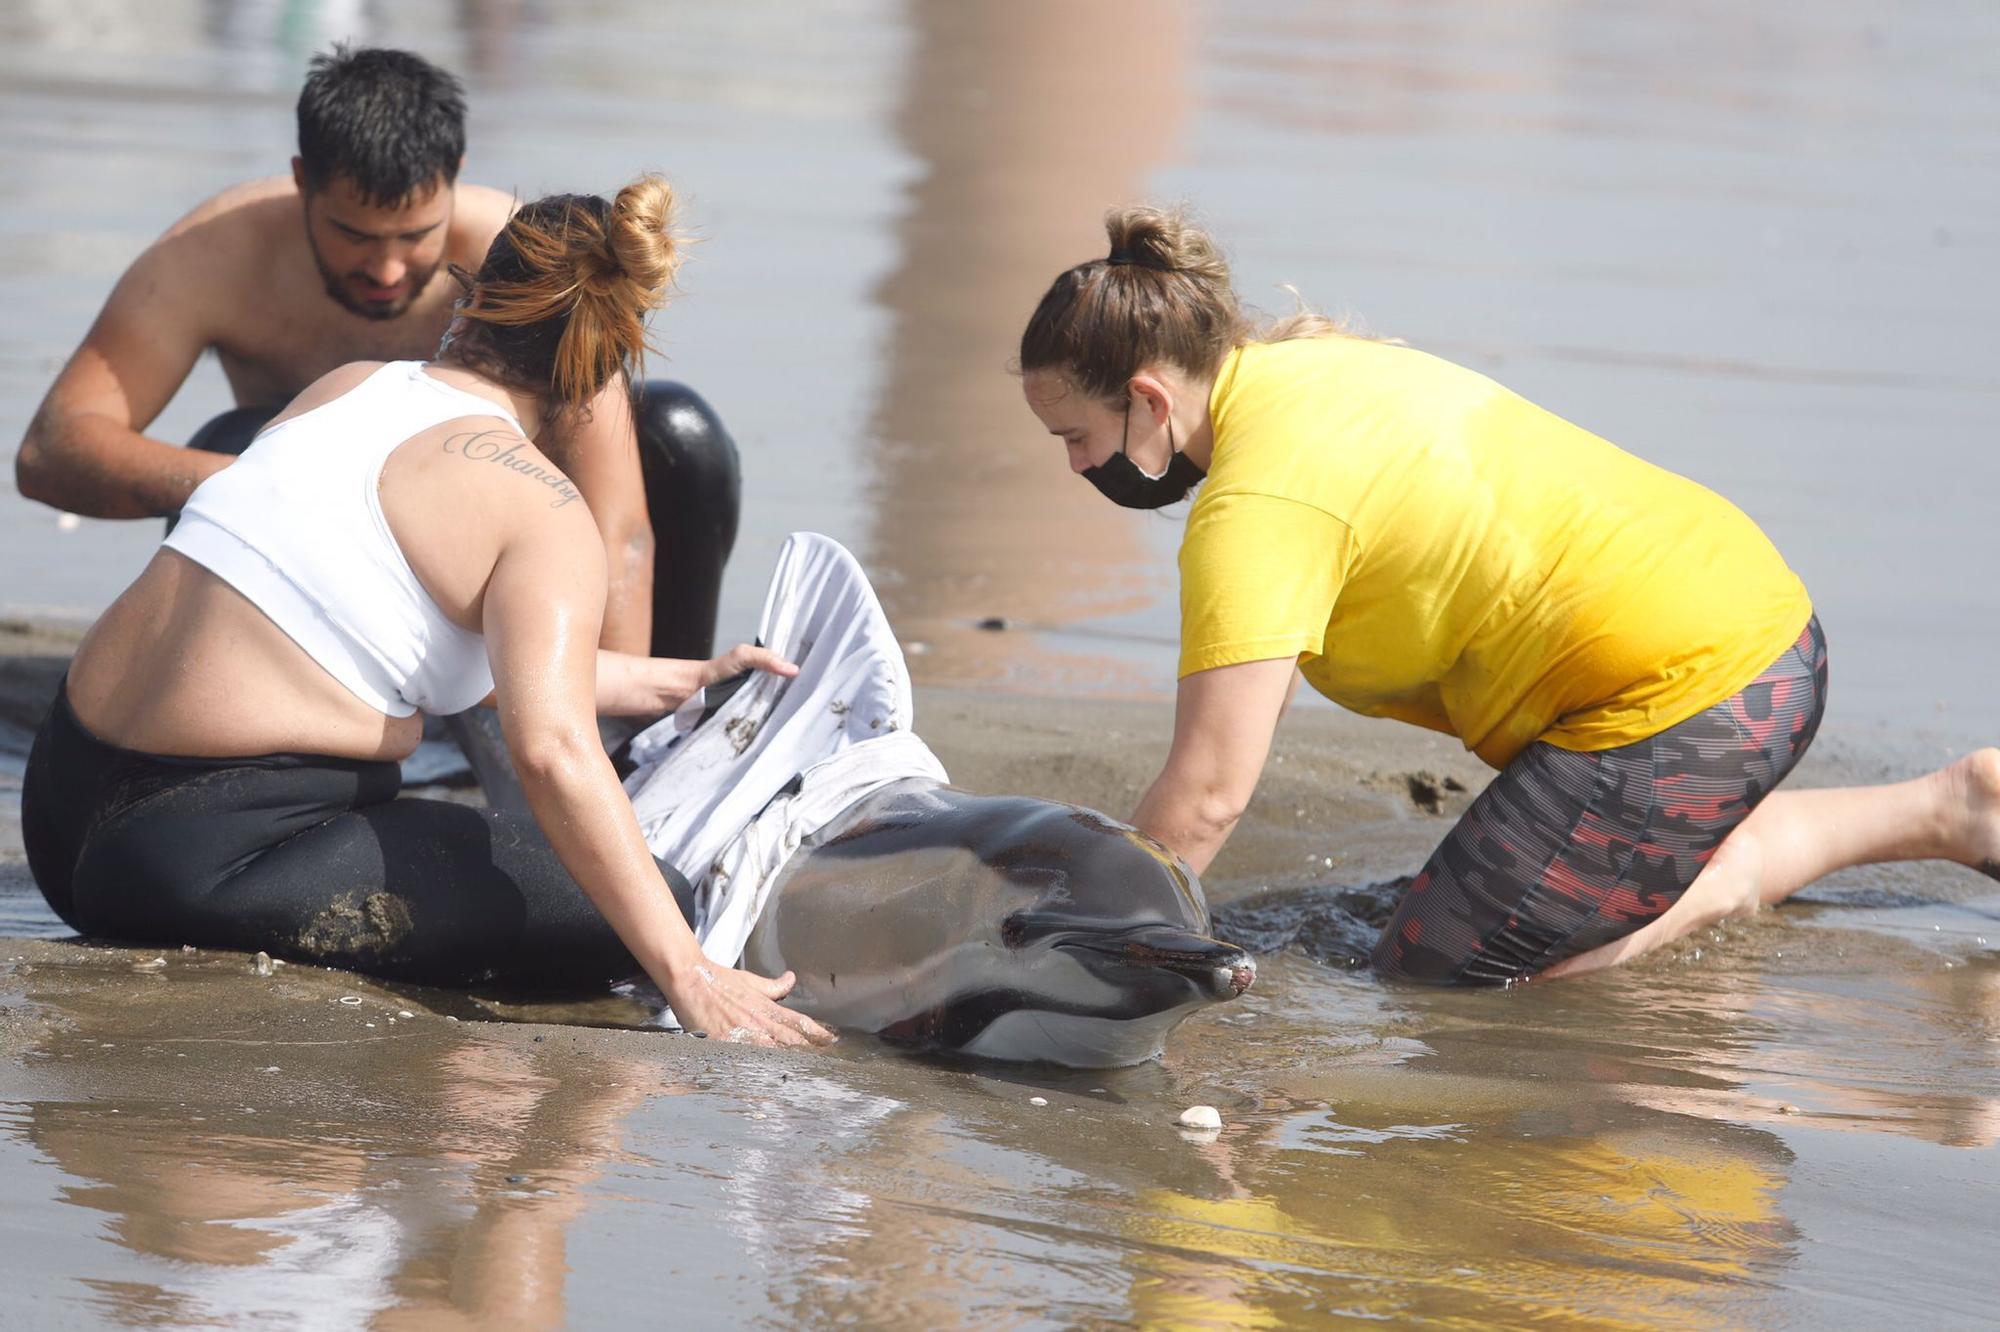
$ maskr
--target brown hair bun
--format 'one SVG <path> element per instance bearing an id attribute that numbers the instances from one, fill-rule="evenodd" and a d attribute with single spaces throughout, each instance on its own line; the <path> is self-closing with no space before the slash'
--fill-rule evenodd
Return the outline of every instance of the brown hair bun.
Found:
<path id="1" fill-rule="evenodd" d="M 1260 330 L 1241 306 L 1221 247 L 1182 210 L 1137 205 L 1113 209 L 1104 216 L 1110 251 L 1105 258 L 1082 262 L 1059 274 L 1042 297 L 1023 331 L 1017 365 L 1021 372 L 1060 370 L 1085 392 L 1113 404 L 1124 397 L 1131 377 L 1148 365 L 1165 363 L 1197 377 L 1214 376 L 1233 348 L 1245 343 L 1342 334 L 1336 323 L 1305 308 Z"/>
<path id="2" fill-rule="evenodd" d="M 1104 219 L 1111 252 L 1105 261 L 1113 266 L 1128 265 L 1190 275 L 1226 292 L 1231 282 L 1227 263 L 1218 245 L 1181 210 L 1137 205 L 1109 210 Z"/>

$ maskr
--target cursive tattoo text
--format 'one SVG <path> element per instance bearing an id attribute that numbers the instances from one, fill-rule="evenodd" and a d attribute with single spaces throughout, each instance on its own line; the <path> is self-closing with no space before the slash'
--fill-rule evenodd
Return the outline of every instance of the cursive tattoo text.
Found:
<path id="1" fill-rule="evenodd" d="M 579 492 L 565 475 L 521 454 L 527 441 L 506 431 L 489 429 L 457 433 L 445 439 L 441 447 L 445 453 L 461 456 L 471 461 L 496 464 L 545 486 L 555 493 L 550 508 L 560 508 L 580 498 Z"/>

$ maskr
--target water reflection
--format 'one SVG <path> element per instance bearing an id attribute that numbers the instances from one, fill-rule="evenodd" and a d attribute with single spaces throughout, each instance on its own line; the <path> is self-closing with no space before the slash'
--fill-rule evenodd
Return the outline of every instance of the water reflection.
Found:
<path id="1" fill-rule="evenodd" d="M 1851 940 L 1796 975 L 1670 959 L 1645 974 L 1488 996 L 1397 992 L 1281 957 L 1266 967 L 1267 1006 L 1248 1027 L 1198 1019 L 1181 1028 L 1164 1064 L 1110 1072 L 1055 1073 L 921 1062 L 862 1045 L 799 1064 L 729 1056 L 687 1066 L 688 1041 L 617 1032 L 594 1044 L 444 1023 L 433 1011 L 397 1026 L 391 997 L 354 1011 L 334 1001 L 352 979 L 305 971 L 248 994 L 233 988 L 236 960 L 209 955 L 134 979 L 121 951 L 37 965 L 30 999 L 59 1006 L 67 1025 L 29 1056 L 39 1089 L 5 1125 L 64 1173 L 63 1202 L 106 1215 L 103 1237 L 143 1265 L 114 1272 L 72 1251 L 59 1260 L 104 1317 L 169 1325 L 213 1323 L 314 1306 L 337 1322 L 433 1326 L 440 1319 L 555 1326 L 656 1308 L 667 1280 L 688 1285 L 687 1306 L 735 1318 L 930 1326 L 1025 1315 L 1057 1322 L 1282 1326 L 1329 1316 L 1703 1323 L 1743 1317 L 1753 1294 L 1810 1286 L 1800 1135 L 1861 1128 L 1945 1145 L 1990 1143 L 2000 962 L 1987 952 L 1926 975 L 1875 940 L 1868 976 L 1828 962 L 1863 955 Z M 1221 1105 L 1226 1128 L 1210 1141 L 1181 1134 L 1170 1122 L 1192 1100 Z M 1979 1241 L 1970 1233 L 1925 1239 L 1948 1262 Z M 1790 957 L 1817 930 L 1773 930 Z M 1936 1179 L 1952 1167 L 1903 1155 Z M 1892 1001 L 1871 1013 L 1857 987 Z"/>
<path id="2" fill-rule="evenodd" d="M 1008 369 L 1027 315 L 1058 270 L 1103 251 L 1102 212 L 1112 203 L 1144 196 L 1148 175 L 1172 153 L 1183 118 L 1191 19 L 1183 4 L 1128 0 L 1078 5 L 1053 0 L 1003 5 L 912 4 L 908 15 L 915 40 L 896 130 L 922 167 L 896 228 L 901 259 L 878 293 L 891 314 L 886 375 L 875 421 L 869 566 L 892 576 L 878 589 L 900 634 L 933 649 L 912 663 L 920 678 L 1065 684 L 1145 681 L 1149 672 L 1106 665 L 1102 650 L 1062 652 L 1021 633 L 980 633 L 971 626 L 985 616 L 1042 628 L 1136 611 L 1159 597 L 1168 568 L 1160 548 L 1170 523 L 1117 510 L 1067 473 L 1059 445 L 1034 426 Z"/>
<path id="3" fill-rule="evenodd" d="M 200 1052 L 193 1080 L 173 1037 L 157 1032 L 124 1062 L 106 1054 L 120 1043 L 54 1041 L 45 1053 L 75 1075 L 26 1108 L 18 1130 L 76 1182 L 63 1190 L 67 1202 L 109 1214 L 105 1235 L 133 1255 L 163 1262 L 144 1279 L 86 1279 L 99 1312 L 120 1322 L 192 1327 L 311 1314 L 326 1326 L 436 1326 L 441 1315 L 479 1325 L 564 1326 L 567 1234 L 605 1165 L 621 1154 L 621 1121 L 646 1098 L 683 1092 L 643 1063 L 475 1043 L 399 1065 L 395 1081 L 384 1080 L 381 1044 L 366 1040 L 308 1054 L 276 1042 L 247 1042 L 280 1064 L 253 1069 Z M 136 1061 L 164 1073 L 158 1098 L 104 1090 Z"/>

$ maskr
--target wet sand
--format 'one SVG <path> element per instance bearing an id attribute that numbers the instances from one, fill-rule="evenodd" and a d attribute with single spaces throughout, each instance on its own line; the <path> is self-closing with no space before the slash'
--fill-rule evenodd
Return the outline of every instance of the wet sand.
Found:
<path id="1" fill-rule="evenodd" d="M 920 1060 L 854 1035 L 823 1056 L 754 1051 L 636 1028 L 647 1012 L 629 999 L 550 1003 L 389 985 L 297 964 L 260 977 L 243 954 L 103 947 L 68 938 L 33 895 L 12 830 L 1 830 L 0 963 L 0 1162 L 16 1304 L 36 1321 L 203 1326 L 316 1309 L 333 1325 L 433 1326 L 442 1315 L 543 1327 L 656 1317 L 661 1301 L 705 1321 L 940 1326 L 970 1323 L 1302 1325 L 1335 1316 L 1647 1326 L 1981 1320 L 2000 1152 L 2000 893 L 1973 873 L 1932 867 L 1843 875 L 1807 903 L 1720 927 L 1619 973 L 1508 993 L 1406 992 L 1290 952 L 1267 957 L 1250 994 L 1187 1021 L 1159 1063 L 1101 1073 Z M 1361 884 L 1410 871 L 1485 776 L 1444 739 L 1308 707 L 1291 717 L 1248 821 L 1207 879 L 1217 901 L 1274 886 Z M 1159 706 L 923 689 L 917 722 L 961 785 L 1128 809 L 1165 748 L 1168 714 Z M 0 716 L 12 723 L 60 668 L 63 634 L 0 636 Z M 1799 775 L 1807 783 L 1877 776 L 1865 751 L 1833 732 Z M 1189 1103 L 1218 1106 L 1225 1128 L 1208 1139 L 1173 1126 Z"/>

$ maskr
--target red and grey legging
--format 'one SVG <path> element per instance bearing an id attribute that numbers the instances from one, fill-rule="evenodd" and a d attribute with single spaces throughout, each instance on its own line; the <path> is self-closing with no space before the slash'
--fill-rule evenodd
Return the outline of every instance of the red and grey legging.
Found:
<path id="1" fill-rule="evenodd" d="M 1816 616 L 1776 661 L 1736 695 L 1647 740 L 1598 752 L 1575 752 L 1536 742 L 1514 759 L 1480 794 L 1412 882 L 1374 949 L 1373 963 L 1388 978 L 1447 984 L 1498 984 L 1521 978 L 1634 931 L 1666 911 L 1685 891 L 1719 845 L 1794 766 L 1812 741 L 1824 712 L 1827 681 L 1826 641 Z"/>

